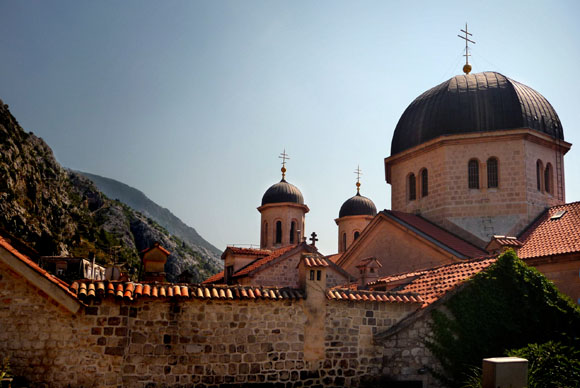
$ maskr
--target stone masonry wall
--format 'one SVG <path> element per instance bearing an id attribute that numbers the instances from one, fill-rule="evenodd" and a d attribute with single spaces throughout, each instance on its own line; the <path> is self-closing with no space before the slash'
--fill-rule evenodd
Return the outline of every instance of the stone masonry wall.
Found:
<path id="1" fill-rule="evenodd" d="M 132 301 L 110 299 L 96 300 L 75 315 L 54 304 L 52 300 L 0 262 L 0 355 L 9 356 L 15 374 L 28 378 L 32 386 L 67 387 L 201 387 L 234 384 L 275 383 L 287 387 L 322 384 L 326 386 L 356 386 L 366 378 L 382 375 L 383 347 L 373 342 L 373 334 L 387 329 L 415 309 L 417 305 L 362 302 L 327 301 L 321 307 L 323 329 L 326 334 L 322 341 L 318 359 L 305 356 L 305 335 L 317 322 L 311 321 L 306 310 L 307 300 L 210 300 L 166 298 L 162 299 L 142 298 Z"/>
<path id="2" fill-rule="evenodd" d="M 524 134 L 513 135 L 485 137 L 470 136 L 429 150 L 418 151 L 415 155 L 404 158 L 391 164 L 391 181 L 392 209 L 412 213 L 419 212 L 424 217 L 465 238 L 477 245 L 484 246 L 492 235 L 516 235 L 548 206 L 552 206 L 559 203 L 554 195 L 536 191 L 536 160 L 541 159 L 545 165 L 550 162 L 555 170 L 555 149 L 528 140 Z M 499 186 L 495 188 L 488 188 L 487 175 L 487 160 L 492 157 L 498 159 L 498 172 Z M 479 163 L 479 189 L 468 189 L 468 164 L 471 159 L 476 159 Z M 429 176 L 429 193 L 425 198 L 420 195 L 420 172 L 422 168 L 428 168 Z M 417 200 L 409 200 L 407 180 L 410 173 L 414 173 L 417 178 Z"/>
<path id="3" fill-rule="evenodd" d="M 423 388 L 432 388 L 439 387 L 439 383 L 428 371 L 426 367 L 437 369 L 440 368 L 439 363 L 427 348 L 424 342 L 431 332 L 429 326 L 429 318 L 424 319 L 419 319 L 409 326 L 396 334 L 386 339 L 377 341 L 382 345 L 384 349 L 383 355 L 382 374 L 389 376 L 394 376 L 395 379 L 421 381 L 423 382 Z"/>

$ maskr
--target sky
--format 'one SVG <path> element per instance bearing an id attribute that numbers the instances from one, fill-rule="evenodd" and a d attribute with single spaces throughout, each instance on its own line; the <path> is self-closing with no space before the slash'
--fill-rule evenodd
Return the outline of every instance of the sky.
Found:
<path id="1" fill-rule="evenodd" d="M 580 184 L 577 169 L 580 165 L 580 111 L 578 107 L 579 78 L 575 68 L 580 62 L 580 1 L 412 1 L 225 1 L 151 1 L 147 0 L 89 1 L 4 1 L 0 2 L 0 96 L 25 130 L 34 132 L 48 143 L 61 165 L 119 180 L 140 190 L 161 206 L 166 207 L 222 251 L 228 245 L 259 244 L 260 215 L 256 209 L 265 190 L 281 179 L 279 154 L 284 150 L 289 154 L 287 180 L 300 189 L 310 210 L 306 218 L 306 234 L 317 232 L 319 249 L 326 254 L 337 252 L 338 232 L 334 221 L 343 202 L 356 193 L 354 169 L 361 168 L 361 194 L 371 198 L 379 209 L 390 209 L 390 188 L 384 177 L 384 158 L 389 156 L 392 133 L 403 111 L 421 93 L 462 72 L 464 43 L 457 35 L 467 22 L 475 44 L 471 48 L 473 72 L 497 71 L 540 92 L 554 105 L 563 125 L 565 140 L 574 144 L 565 158 L 566 202 L 580 201 Z"/>

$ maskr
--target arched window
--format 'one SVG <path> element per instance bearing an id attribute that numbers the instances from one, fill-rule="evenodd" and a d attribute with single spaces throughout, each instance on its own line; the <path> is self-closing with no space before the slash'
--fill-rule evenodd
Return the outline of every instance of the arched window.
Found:
<path id="1" fill-rule="evenodd" d="M 265 221 L 263 225 L 262 236 L 262 241 L 261 246 L 264 247 L 268 244 L 267 238 L 268 236 L 268 223 L 266 222 Z"/>
<path id="2" fill-rule="evenodd" d="M 294 221 L 291 222 L 290 235 L 290 242 L 292 245 L 295 241 L 296 226 L 296 222 Z"/>
<path id="3" fill-rule="evenodd" d="M 422 197 L 426 197 L 428 194 L 428 173 L 427 169 L 423 169 L 421 172 L 421 195 Z"/>
<path id="4" fill-rule="evenodd" d="M 469 189 L 479 189 L 479 164 L 477 160 L 473 159 L 469 161 L 468 166 L 468 185 Z"/>
<path id="5" fill-rule="evenodd" d="M 408 178 L 408 197 L 410 201 L 416 199 L 416 183 L 415 174 L 411 173 Z"/>
<path id="6" fill-rule="evenodd" d="M 553 178 L 552 165 L 549 163 L 547 163 L 544 173 L 544 181 L 545 191 L 548 193 L 553 194 L 553 187 L 552 176 Z"/>
<path id="7" fill-rule="evenodd" d="M 498 178 L 498 162 L 497 158 L 493 157 L 487 160 L 487 174 L 488 188 L 497 188 L 499 179 Z"/>
<path id="8" fill-rule="evenodd" d="M 281 221 L 276 221 L 276 238 L 275 242 L 276 244 L 280 244 L 282 241 L 282 225 Z"/>
<path id="9" fill-rule="evenodd" d="M 542 160 L 537 160 L 536 165 L 536 171 L 537 185 L 537 189 L 538 191 L 542 191 L 542 181 L 543 165 L 541 161 Z"/>
<path id="10" fill-rule="evenodd" d="M 343 251 L 346 251 L 347 244 L 346 243 L 346 233 L 343 233 L 342 238 L 342 243 Z"/>
<path id="11" fill-rule="evenodd" d="M 354 234 L 354 240 L 355 240 L 360 236 L 360 232 L 359 231 L 355 231 Z"/>

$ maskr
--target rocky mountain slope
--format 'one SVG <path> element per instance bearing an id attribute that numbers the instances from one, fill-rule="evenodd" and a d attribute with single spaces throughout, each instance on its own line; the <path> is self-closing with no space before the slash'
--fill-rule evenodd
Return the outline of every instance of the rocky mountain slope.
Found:
<path id="1" fill-rule="evenodd" d="M 91 180 L 107 197 L 118 200 L 157 222 L 171 234 L 176 236 L 187 243 L 194 249 L 208 258 L 213 258 L 218 264 L 220 260 L 221 251 L 201 237 L 195 229 L 185 224 L 169 210 L 160 206 L 147 197 L 143 192 L 119 181 L 93 174 L 77 171 Z"/>
<path id="2" fill-rule="evenodd" d="M 138 251 L 145 249 L 157 241 L 172 252 L 165 267 L 170 281 L 186 269 L 192 274 L 191 281 L 199 281 L 218 270 L 221 263 L 216 262 L 215 254 L 209 255 L 196 249 L 185 241 L 171 234 L 151 218 L 118 201 L 109 199 L 87 178 L 75 172 L 65 169 L 56 161 L 50 148 L 43 140 L 32 133 L 25 132 L 10 113 L 7 106 L 0 99 L 0 228 L 28 244 L 42 255 L 64 255 L 86 257 L 89 252 L 94 252 L 100 264 L 120 263 L 128 270 L 139 266 Z"/>

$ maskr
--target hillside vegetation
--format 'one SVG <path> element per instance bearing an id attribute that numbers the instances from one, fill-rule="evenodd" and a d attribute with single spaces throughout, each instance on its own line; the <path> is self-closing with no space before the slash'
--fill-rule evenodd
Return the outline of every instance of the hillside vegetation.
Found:
<path id="1" fill-rule="evenodd" d="M 55 159 L 51 149 L 42 139 L 22 129 L 5 104 L 0 99 L 0 228 L 21 240 L 43 256 L 56 255 L 86 257 L 89 252 L 94 252 L 98 263 L 106 265 L 116 262 L 122 264 L 128 270 L 139 266 L 138 252 L 150 246 L 155 242 L 159 242 L 171 252 L 166 268 L 169 280 L 173 280 L 186 268 L 193 276 L 191 280 L 199 281 L 219 270 L 220 263 L 216 261 L 216 253 L 197 248 L 182 239 L 171 234 L 151 218 L 118 201 L 110 199 L 96 188 L 93 182 L 80 174 L 63 168 Z"/>

